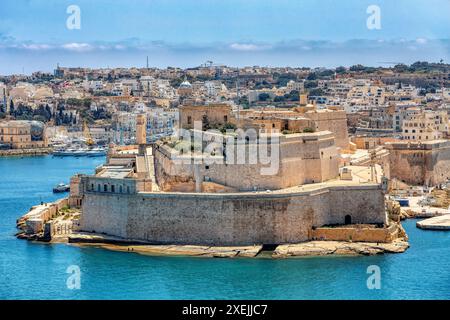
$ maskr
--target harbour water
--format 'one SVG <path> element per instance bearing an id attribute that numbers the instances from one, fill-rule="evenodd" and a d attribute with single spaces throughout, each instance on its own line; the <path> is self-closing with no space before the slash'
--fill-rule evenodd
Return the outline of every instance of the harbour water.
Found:
<path id="1" fill-rule="evenodd" d="M 54 200 L 62 196 L 52 194 L 52 187 L 61 182 L 68 183 L 71 175 L 78 172 L 91 173 L 95 167 L 103 162 L 105 158 L 57 158 L 50 156 L 0 158 L 0 299 L 450 299 L 450 232 L 440 231 L 423 231 L 415 227 L 415 220 L 405 221 L 404 226 L 410 238 L 411 247 L 406 253 L 364 257 L 328 257 L 287 259 L 279 260 L 260 258 L 221 259 L 177 257 L 152 257 L 129 253 L 123 253 L 94 248 L 83 248 L 62 244 L 41 244 L 15 239 L 15 220 L 33 205 Z M 367 289 L 367 267 L 377 265 L 381 272 L 381 289 Z M 68 289 L 66 282 L 70 274 L 65 272 L 69 266 L 79 266 L 81 273 L 81 289 Z"/>

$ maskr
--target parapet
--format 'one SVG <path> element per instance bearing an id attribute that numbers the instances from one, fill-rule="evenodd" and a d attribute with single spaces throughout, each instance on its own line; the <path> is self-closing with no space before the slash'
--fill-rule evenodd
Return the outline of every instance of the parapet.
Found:
<path id="1" fill-rule="evenodd" d="M 420 142 L 416 141 L 412 142 L 387 142 L 385 145 L 387 149 L 394 150 L 430 150 L 442 148 L 450 148 L 450 140 L 431 140 L 433 141 L 428 141 Z"/>

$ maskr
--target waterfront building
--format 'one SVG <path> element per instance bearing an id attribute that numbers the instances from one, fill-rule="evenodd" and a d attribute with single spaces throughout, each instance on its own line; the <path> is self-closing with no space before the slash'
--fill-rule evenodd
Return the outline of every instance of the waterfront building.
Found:
<path id="1" fill-rule="evenodd" d="M 9 121 L 0 121 L 0 143 L 8 146 L 13 149 L 42 148 L 47 146 L 45 135 L 45 128 L 43 123 L 35 121 L 26 121 L 13 120 Z"/>

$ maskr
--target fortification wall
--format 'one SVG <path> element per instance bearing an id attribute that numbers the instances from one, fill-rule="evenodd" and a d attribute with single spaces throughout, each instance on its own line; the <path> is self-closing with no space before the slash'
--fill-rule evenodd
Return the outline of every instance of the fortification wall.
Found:
<path id="1" fill-rule="evenodd" d="M 409 184 L 418 185 L 436 185 L 447 181 L 450 177 L 450 141 L 436 141 L 421 144 L 417 143 L 394 143 L 386 145 L 390 153 L 390 178 L 396 178 Z"/>
<path id="2" fill-rule="evenodd" d="M 140 193 L 132 195 L 86 192 L 83 204 L 83 212 L 81 220 L 81 231 L 102 233 L 136 240 L 144 240 L 156 243 L 218 245 L 241 245 L 295 243 L 311 239 L 311 228 L 331 224 L 343 224 L 347 215 L 351 215 L 353 223 L 385 223 L 384 197 L 380 185 L 356 185 L 354 186 L 325 186 L 309 191 L 270 193 L 230 193 L 226 194 L 164 193 Z"/>
<path id="3" fill-rule="evenodd" d="M 156 180 L 163 190 L 170 190 L 174 184 L 186 182 L 194 182 L 196 169 L 201 182 L 206 176 L 212 181 L 241 191 L 262 190 L 276 190 L 308 183 L 316 183 L 326 181 L 337 177 L 339 173 L 338 169 L 339 163 L 338 151 L 334 143 L 334 135 L 330 132 L 320 132 L 311 134 L 296 134 L 281 136 L 277 148 L 270 146 L 266 148 L 260 148 L 262 144 L 246 144 L 245 149 L 245 164 L 241 163 L 226 164 L 222 156 L 211 157 L 199 164 L 192 164 L 190 155 L 179 156 L 171 152 L 171 149 L 164 146 L 156 146 L 153 153 L 156 171 Z M 271 156 L 265 159 L 266 163 L 262 163 L 258 150 L 269 150 Z M 238 152 L 236 147 L 233 155 L 236 160 Z M 250 163 L 249 159 L 254 157 L 256 163 Z M 213 159 L 217 159 L 215 163 L 207 163 Z M 172 161 L 176 159 L 180 161 Z"/>
<path id="4" fill-rule="evenodd" d="M 305 113 L 305 116 L 309 118 L 315 122 L 317 131 L 330 131 L 334 133 L 337 146 L 347 150 L 349 146 L 349 142 L 347 123 L 347 116 L 345 111 L 341 110 L 335 110 L 333 111 L 323 111 L 319 112 L 313 111 L 309 111 Z"/>

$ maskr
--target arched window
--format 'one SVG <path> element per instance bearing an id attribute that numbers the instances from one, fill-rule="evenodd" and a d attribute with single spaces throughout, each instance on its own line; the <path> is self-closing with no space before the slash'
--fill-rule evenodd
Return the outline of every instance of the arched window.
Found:
<path id="1" fill-rule="evenodd" d="M 108 191 L 108 187 L 105 183 L 104 185 L 104 192 L 107 192 Z"/>
<path id="2" fill-rule="evenodd" d="M 119 188 L 119 193 L 122 193 L 123 191 L 122 185 L 120 185 Z"/>
<path id="3" fill-rule="evenodd" d="M 97 186 L 97 191 L 100 192 L 101 191 L 101 187 L 99 183 Z"/>
<path id="4" fill-rule="evenodd" d="M 113 185 L 111 185 L 111 192 L 113 192 L 114 194 L 115 190 L 115 186 Z"/>

